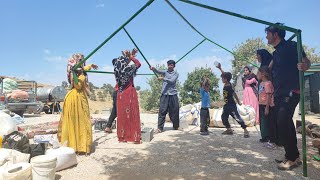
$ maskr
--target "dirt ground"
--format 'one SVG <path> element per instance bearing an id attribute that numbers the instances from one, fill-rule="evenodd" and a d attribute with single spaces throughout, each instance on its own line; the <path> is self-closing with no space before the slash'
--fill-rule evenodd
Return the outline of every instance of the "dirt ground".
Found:
<path id="1" fill-rule="evenodd" d="M 182 131 L 173 131 L 171 123 L 166 123 L 165 132 L 155 135 L 151 142 L 145 142 L 141 144 L 121 143 L 117 141 L 116 133 L 109 134 L 99 131 L 93 131 L 94 140 L 93 145 L 93 152 L 88 156 L 78 156 L 78 165 L 68 169 L 56 172 L 56 180 L 71 180 L 81 179 L 85 180 L 106 179 L 212 179 L 305 179 L 302 174 L 302 165 L 291 171 L 278 171 L 274 158 L 284 156 L 283 148 L 278 148 L 275 150 L 266 149 L 263 144 L 259 142 L 260 134 L 257 127 L 249 127 L 250 138 L 243 138 L 243 132 L 241 128 L 234 128 L 235 134 L 231 136 L 224 136 L 220 134 L 225 130 L 222 128 L 210 128 L 210 136 L 199 136 L 199 127 L 195 126 L 190 126 Z M 307 155 L 308 163 L 308 179 L 319 179 L 320 173 L 320 163 L 312 160 L 312 155 L 319 153 L 311 145 L 311 139 L 307 137 L 308 143 L 308 151 Z M 149 127 L 156 128 L 157 120 L 157 114 L 141 114 L 141 119 L 145 127 Z M 49 121 L 50 119 L 55 120 L 59 119 L 59 115 L 44 115 L 36 117 L 26 117 L 29 123 L 36 123 L 45 119 Z M 307 116 L 305 119 L 320 124 L 320 116 L 315 115 L 311 116 Z M 91 114 L 95 118 L 107 118 L 109 114 Z M 298 135 L 298 144 L 301 153 L 301 135 Z"/>

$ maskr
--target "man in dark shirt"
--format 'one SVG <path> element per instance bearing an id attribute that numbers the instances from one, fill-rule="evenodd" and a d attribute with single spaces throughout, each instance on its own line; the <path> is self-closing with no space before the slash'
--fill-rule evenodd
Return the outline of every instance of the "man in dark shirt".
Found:
<path id="1" fill-rule="evenodd" d="M 285 158 L 280 160 L 276 159 L 279 164 L 277 169 L 284 170 L 289 170 L 294 168 L 301 164 L 299 157 L 299 152 L 297 146 L 297 139 L 294 124 L 292 120 L 295 108 L 299 102 L 300 98 L 299 81 L 299 70 L 306 71 L 310 66 L 310 61 L 303 51 L 303 58 L 302 63 L 298 63 L 297 42 L 283 40 L 287 31 L 273 26 L 270 26 L 265 29 L 267 36 L 268 44 L 272 45 L 275 49 L 273 53 L 273 60 L 270 66 L 272 69 L 274 90 L 275 88 L 274 96 L 276 116 L 279 131 L 278 137 L 283 145 L 285 150 Z M 278 26 L 283 24 L 277 23 Z"/>

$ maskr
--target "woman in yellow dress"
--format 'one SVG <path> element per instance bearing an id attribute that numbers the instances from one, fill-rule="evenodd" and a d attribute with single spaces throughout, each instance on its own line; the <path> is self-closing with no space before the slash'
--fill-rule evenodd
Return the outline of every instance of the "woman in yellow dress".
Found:
<path id="1" fill-rule="evenodd" d="M 67 69 L 68 73 L 68 80 L 72 87 L 72 88 L 67 94 L 64 101 L 63 109 L 59 123 L 58 134 L 59 141 L 63 144 L 66 143 L 67 146 L 72 148 L 78 153 L 83 153 L 87 154 L 90 153 L 92 141 L 92 131 L 90 117 L 89 106 L 87 96 L 89 92 L 88 88 L 88 81 L 87 76 L 85 71 L 92 68 L 97 70 L 98 66 L 93 64 L 86 66 L 84 62 L 75 72 L 77 75 L 79 81 L 76 84 L 73 79 L 72 67 L 77 64 L 84 59 L 83 55 L 78 53 L 73 55 L 69 60 Z"/>

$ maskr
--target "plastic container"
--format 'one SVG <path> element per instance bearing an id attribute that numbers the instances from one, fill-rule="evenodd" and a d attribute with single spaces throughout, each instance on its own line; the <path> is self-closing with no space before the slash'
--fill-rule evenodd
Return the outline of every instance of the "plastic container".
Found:
<path id="1" fill-rule="evenodd" d="M 214 64 L 217 68 L 220 63 L 217 61 L 215 61 Z"/>
<path id="2" fill-rule="evenodd" d="M 32 175 L 31 166 L 29 163 L 19 163 L 11 165 L 10 165 L 5 168 L 4 167 L 3 174 L 3 179 L 6 180 L 30 180 L 32 179 Z"/>
<path id="3" fill-rule="evenodd" d="M 58 159 L 54 156 L 46 155 L 42 155 L 34 157 L 31 159 L 32 171 L 32 179 L 35 180 L 55 180 L 55 175 L 56 169 L 55 171 L 57 160 Z"/>

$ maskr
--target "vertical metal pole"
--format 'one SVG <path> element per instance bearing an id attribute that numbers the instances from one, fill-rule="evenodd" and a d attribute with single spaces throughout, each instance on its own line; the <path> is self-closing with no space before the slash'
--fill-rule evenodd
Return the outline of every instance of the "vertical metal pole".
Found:
<path id="1" fill-rule="evenodd" d="M 304 73 L 303 71 L 299 71 L 300 90 L 300 109 L 301 115 L 302 133 L 302 142 L 303 160 L 303 176 L 306 177 L 307 177 L 307 168 L 306 147 L 306 143 L 305 124 L 305 118 L 304 99 L 304 83 L 305 85 L 304 78 Z M 302 45 L 301 30 L 298 30 L 297 35 L 297 44 L 298 58 L 298 62 L 301 63 L 302 61 Z"/>

